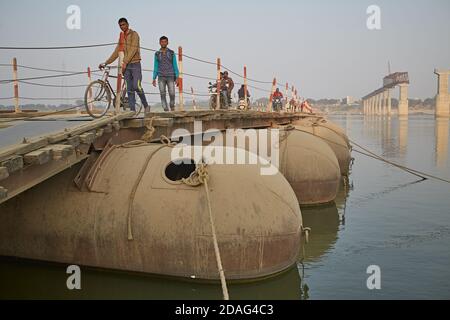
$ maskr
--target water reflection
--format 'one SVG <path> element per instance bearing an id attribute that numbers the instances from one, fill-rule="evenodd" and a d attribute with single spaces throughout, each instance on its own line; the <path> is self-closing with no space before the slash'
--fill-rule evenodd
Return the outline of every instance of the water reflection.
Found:
<path id="1" fill-rule="evenodd" d="M 304 263 L 320 261 L 322 256 L 332 249 L 338 238 L 339 222 L 339 214 L 335 203 L 324 207 L 302 209 L 304 225 L 311 228 L 311 234 L 309 238 L 309 242 L 306 246 Z"/>
<path id="2" fill-rule="evenodd" d="M 447 165 L 448 150 L 449 120 L 447 119 L 441 119 L 437 118 L 436 120 L 435 139 L 436 137 L 435 148 L 435 156 L 436 166 L 444 169 Z"/>
<path id="3" fill-rule="evenodd" d="M 222 294 L 220 283 L 208 283 L 196 281 L 184 281 L 179 279 L 158 277 L 149 275 L 81 267 L 81 282 L 82 290 L 69 291 L 66 287 L 67 274 L 65 265 L 8 258 L 0 258 L 0 299 L 154 299 L 158 300 L 173 299 L 222 299 Z M 229 284 L 229 294 L 232 299 L 283 299 L 294 300 L 307 298 L 308 288 L 301 281 L 299 270 L 295 267 L 277 276 L 263 280 L 252 282 L 233 283 Z"/>
<path id="4" fill-rule="evenodd" d="M 404 156 L 405 156 L 407 152 L 408 140 L 408 118 L 399 118 L 398 123 L 399 121 L 399 155 Z"/>
<path id="5" fill-rule="evenodd" d="M 82 267 L 82 290 L 70 291 L 66 289 L 66 265 L 9 258 L 0 258 L 0 299 L 194 299 L 222 299 L 222 293 L 219 283 L 208 283 L 196 281 L 184 281 L 179 279 L 101 269 Z M 343 181 L 334 204 L 323 206 L 302 208 L 304 225 L 312 229 L 310 239 L 305 251 L 305 259 L 295 267 L 277 276 L 263 280 L 252 282 L 229 283 L 229 291 L 231 299 L 281 299 L 296 300 L 309 298 L 309 285 L 303 281 L 309 270 L 304 270 L 303 265 L 320 261 L 326 253 L 333 249 L 338 239 L 340 227 L 345 225 L 345 212 L 347 199 L 352 186 L 348 181 Z"/>
<path id="6" fill-rule="evenodd" d="M 340 226 L 345 226 L 345 214 L 347 198 L 352 187 L 348 181 L 342 184 L 335 201 L 331 204 L 325 206 L 313 207 L 303 207 L 302 210 L 303 221 L 305 226 L 311 228 L 311 234 L 308 243 L 305 248 L 305 263 L 317 262 L 328 252 L 332 250 L 338 239 L 338 233 L 340 229 Z"/>
<path id="7" fill-rule="evenodd" d="M 385 157 L 390 157 L 396 154 L 396 145 L 393 140 L 391 131 L 392 125 L 391 117 L 386 117 L 384 118 L 383 129 L 381 135 L 381 141 L 382 155 Z"/>

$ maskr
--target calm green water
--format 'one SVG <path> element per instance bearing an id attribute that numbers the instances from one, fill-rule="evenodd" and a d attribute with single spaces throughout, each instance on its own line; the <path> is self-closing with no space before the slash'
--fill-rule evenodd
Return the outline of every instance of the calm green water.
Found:
<path id="1" fill-rule="evenodd" d="M 450 184 L 431 180 L 420 182 L 418 178 L 386 164 L 353 152 L 354 159 L 349 186 L 341 188 L 336 204 L 327 207 L 302 209 L 304 224 L 312 228 L 310 242 L 306 248 L 304 269 L 301 265 L 280 276 L 261 282 L 229 286 L 232 299 L 362 299 L 450 299 Z M 220 285 L 186 282 L 143 275 L 82 268 L 82 291 L 70 291 L 66 289 L 66 266 L 51 264 L 2 259 L 0 263 L 0 298 L 113 299 L 117 298 L 144 299 L 221 299 Z M 388 159 L 428 173 L 450 179 L 449 121 L 436 121 L 430 116 L 412 116 L 406 121 L 396 119 L 365 118 L 358 116 L 336 116 L 331 119 L 346 129 L 350 138 Z M 366 270 L 369 265 L 378 265 L 381 269 L 381 290 L 368 290 L 366 284 L 368 276 Z"/>

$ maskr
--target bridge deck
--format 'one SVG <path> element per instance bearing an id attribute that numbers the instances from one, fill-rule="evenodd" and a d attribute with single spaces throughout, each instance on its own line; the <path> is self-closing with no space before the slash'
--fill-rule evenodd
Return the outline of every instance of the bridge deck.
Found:
<path id="1" fill-rule="evenodd" d="M 201 121 L 202 131 L 213 129 L 223 130 L 231 128 L 264 128 L 287 124 L 304 117 L 308 117 L 313 115 L 302 113 L 275 113 L 252 111 L 198 111 L 155 113 L 148 114 L 145 118 L 133 118 L 133 112 L 127 112 L 114 116 L 93 120 L 83 124 L 39 137 L 27 138 L 21 143 L 0 148 L 0 204 L 66 169 L 71 166 L 87 158 L 92 150 L 102 150 L 107 143 L 120 144 L 128 141 L 140 139 L 146 130 L 146 125 L 150 120 L 155 130 L 153 141 L 158 142 L 161 135 L 173 137 L 172 133 L 177 129 L 183 128 L 194 134 L 194 121 Z"/>

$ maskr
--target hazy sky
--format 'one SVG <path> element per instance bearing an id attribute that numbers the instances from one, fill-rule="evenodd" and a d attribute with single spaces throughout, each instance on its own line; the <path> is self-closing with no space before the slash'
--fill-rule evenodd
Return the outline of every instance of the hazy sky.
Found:
<path id="1" fill-rule="evenodd" d="M 227 0 L 223 1 L 93 1 L 59 0 L 45 1 L 1 0 L 0 5 L 0 46 L 39 46 L 78 45 L 113 42 L 118 39 L 119 29 L 116 21 L 122 16 L 128 18 L 131 28 L 139 32 L 142 46 L 158 49 L 158 40 L 161 35 L 168 35 L 172 50 L 182 45 L 185 54 L 212 61 L 220 56 L 224 65 L 240 73 L 246 63 L 249 78 L 270 81 L 275 76 L 283 82 L 287 81 L 298 88 L 301 96 L 316 98 L 353 96 L 358 98 L 381 86 L 383 76 L 387 74 L 387 60 L 391 62 L 391 71 L 408 71 L 410 75 L 410 97 L 433 97 L 436 93 L 437 80 L 433 72 L 434 68 L 450 68 L 450 0 L 444 0 L 370 0 L 339 1 L 333 0 L 307 1 L 282 0 L 272 1 Z M 95 67 L 109 56 L 114 47 L 103 48 L 48 51 L 34 51 L 0 50 L 0 63 L 10 63 L 13 56 L 17 57 L 19 64 L 37 67 L 82 71 L 88 66 Z M 27 97 L 83 97 L 83 88 L 55 89 L 20 84 L 20 95 Z M 215 67 L 184 59 L 184 72 L 215 77 Z M 81 30 L 70 30 L 65 26 L 68 15 L 65 11 L 69 5 L 78 5 L 81 9 Z M 381 30 L 370 30 L 366 27 L 367 7 L 374 4 L 381 8 Z M 55 84 L 83 84 L 88 81 L 84 75 L 60 79 L 36 80 L 36 82 Z M 185 88 L 192 86 L 198 91 L 207 92 L 207 81 L 185 77 Z M 143 68 L 153 69 L 153 53 L 143 51 Z M 12 97 L 12 84 L 0 84 L 0 97 Z M 19 69 L 19 77 L 45 75 L 53 73 Z M 0 67 L 0 79 L 11 79 L 11 68 Z M 152 74 L 144 72 L 144 80 L 150 82 Z M 255 96 L 265 96 L 265 93 L 250 89 Z M 153 87 L 144 84 L 144 90 L 155 92 Z M 270 85 L 250 83 L 269 90 Z M 11 104 L 11 101 L 0 100 L 0 104 Z M 150 101 L 159 101 L 157 95 Z M 235 81 L 242 80 L 233 76 Z"/>

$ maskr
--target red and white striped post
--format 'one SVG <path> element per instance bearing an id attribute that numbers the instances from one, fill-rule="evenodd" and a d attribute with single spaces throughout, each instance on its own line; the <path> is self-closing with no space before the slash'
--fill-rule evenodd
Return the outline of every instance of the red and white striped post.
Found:
<path id="1" fill-rule="evenodd" d="M 191 89 L 192 100 L 193 104 L 193 109 L 196 110 L 197 110 L 196 103 L 195 95 L 193 87 L 189 88 Z"/>
<path id="2" fill-rule="evenodd" d="M 184 111 L 184 107 L 183 88 L 183 63 L 182 56 L 183 58 L 182 48 L 180 45 L 178 49 L 179 75 L 178 85 L 179 91 L 179 109 L 180 111 Z"/>
<path id="3" fill-rule="evenodd" d="M 245 101 L 244 99 L 245 110 L 247 110 L 249 109 L 249 105 L 247 103 L 247 98 L 248 100 L 247 93 L 247 68 L 248 67 L 244 66 L 244 97 Z"/>
<path id="4" fill-rule="evenodd" d="M 19 99 L 19 95 L 18 78 L 17 73 L 18 75 L 17 68 L 17 59 L 15 58 L 13 58 L 13 77 L 14 97 L 15 109 L 15 113 L 19 113 L 20 112 Z"/>
<path id="5" fill-rule="evenodd" d="M 216 110 L 219 110 L 221 106 L 220 105 L 221 86 L 221 79 L 220 75 L 221 69 L 221 62 L 220 58 L 217 58 L 217 81 L 216 94 L 217 92 L 216 99 Z"/>
<path id="6" fill-rule="evenodd" d="M 276 89 L 276 78 L 273 79 L 273 80 L 271 92 L 269 99 L 269 104 L 266 111 L 269 112 L 273 111 L 272 110 L 273 100 L 273 95 Z"/>
<path id="7" fill-rule="evenodd" d="M 285 92 L 285 108 L 284 106 L 285 111 L 287 111 L 288 103 L 289 102 L 288 99 L 288 95 L 289 85 L 290 84 L 286 83 Z"/>
<path id="8" fill-rule="evenodd" d="M 294 103 L 295 102 L 294 97 L 295 88 L 296 87 L 292 86 L 291 91 L 291 99 Z M 292 105 L 291 107 L 293 112 L 294 111 L 294 107 L 296 106 Z"/>
<path id="9" fill-rule="evenodd" d="M 121 101 L 122 79 L 123 75 L 122 74 L 123 70 L 122 66 L 123 64 L 125 45 L 125 36 L 123 32 L 120 33 L 119 46 L 119 51 L 118 56 L 119 54 L 118 63 L 117 85 L 116 95 L 115 112 L 117 114 L 118 114 L 120 110 Z"/>
<path id="10" fill-rule="evenodd" d="M 91 74 L 91 69 L 89 66 L 87 69 L 88 82 L 88 86 L 92 81 Z M 89 101 L 93 101 L 92 100 L 93 95 L 92 92 L 92 88 L 89 88 L 88 96 L 89 100 Z M 88 105 L 90 111 L 94 110 L 93 109 L 93 105 L 92 103 L 93 102 L 89 102 Z"/>

